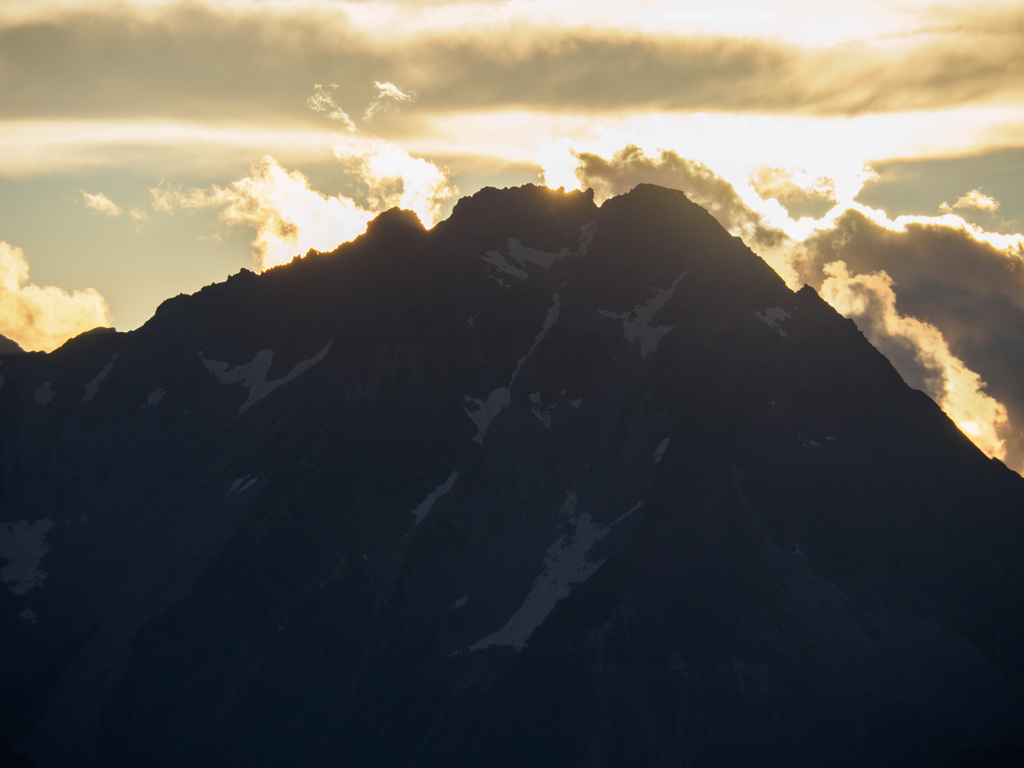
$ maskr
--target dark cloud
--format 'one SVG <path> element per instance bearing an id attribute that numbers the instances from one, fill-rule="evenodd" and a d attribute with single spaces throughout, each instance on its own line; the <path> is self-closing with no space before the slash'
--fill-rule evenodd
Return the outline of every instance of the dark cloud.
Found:
<path id="1" fill-rule="evenodd" d="M 739 196 L 732 185 L 703 164 L 683 157 L 672 151 L 662 150 L 656 158 L 649 157 L 638 147 L 630 145 L 616 152 L 610 160 L 591 153 L 581 152 L 575 153 L 578 160 L 576 174 L 583 186 L 593 188 L 598 200 L 625 193 L 640 183 L 652 183 L 684 191 L 689 198 L 711 212 L 725 228 L 741 237 L 752 247 L 774 247 L 785 239 L 784 233 L 765 224 L 759 214 L 748 207 Z"/>
<path id="2" fill-rule="evenodd" d="M 53 19 L 8 24 L 0 30 L 0 115 L 24 117 L 166 115 L 240 119 L 257 115 L 313 119 L 302 107 L 314 82 L 336 82 L 339 109 L 356 114 L 375 99 L 374 81 L 394 82 L 417 92 L 424 110 L 445 110 L 502 106 L 594 112 L 638 109 L 750 111 L 824 115 L 847 115 L 891 110 L 937 108 L 1019 97 L 1024 90 L 1024 58 L 1018 55 L 1024 36 L 1024 11 L 1014 11 L 996 24 L 960 27 L 957 34 L 938 32 L 889 47 L 847 45 L 816 49 L 744 37 L 626 32 L 588 28 L 559 29 L 522 23 L 431 31 L 416 36 L 358 34 L 341 13 L 305 9 L 219 12 L 196 5 L 182 5 L 157 13 L 117 5 L 104 10 L 70 12 Z"/>

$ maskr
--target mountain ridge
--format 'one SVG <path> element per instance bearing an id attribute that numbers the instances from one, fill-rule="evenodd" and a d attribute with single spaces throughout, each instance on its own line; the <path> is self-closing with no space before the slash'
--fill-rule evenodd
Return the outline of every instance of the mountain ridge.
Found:
<path id="1" fill-rule="evenodd" d="M 0 594 L 0 679 L 10 691 L 0 736 L 41 765 L 325 765 L 632 764 L 946 764 L 963 751 L 1015 743 L 1024 710 L 1024 479 L 980 453 L 927 396 L 908 388 L 885 358 L 810 288 L 793 293 L 766 264 L 681 193 L 646 185 L 596 207 L 592 195 L 529 187 L 478 192 L 429 232 L 408 212 L 388 211 L 353 242 L 256 275 L 246 270 L 190 296 L 171 298 L 136 332 L 79 337 L 52 354 L 5 357 L 0 398 L 0 553 L 8 561 Z"/>

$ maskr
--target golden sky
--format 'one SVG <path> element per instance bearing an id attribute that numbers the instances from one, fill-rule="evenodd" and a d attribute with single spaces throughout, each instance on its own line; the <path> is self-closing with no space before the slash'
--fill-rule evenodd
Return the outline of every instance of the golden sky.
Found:
<path id="1" fill-rule="evenodd" d="M 681 188 L 770 262 L 795 288 L 806 281 L 863 328 L 913 386 L 926 390 L 986 452 L 1024 466 L 1024 158 L 1024 2 L 877 2 L 520 0 L 489 1 L 219 0 L 163 1 L 0 0 L 0 332 L 31 349 L 49 349 L 97 323 L 137 328 L 163 299 L 221 279 L 243 267 L 263 268 L 353 238 L 377 212 L 397 204 L 415 211 L 428 226 L 445 216 L 457 198 L 480 188 L 532 182 L 596 189 L 599 200 L 646 180 Z"/>

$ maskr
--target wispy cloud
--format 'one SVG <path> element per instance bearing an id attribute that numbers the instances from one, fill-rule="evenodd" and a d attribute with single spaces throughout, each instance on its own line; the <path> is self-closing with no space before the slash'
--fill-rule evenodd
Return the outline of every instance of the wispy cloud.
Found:
<path id="1" fill-rule="evenodd" d="M 371 121 L 379 115 L 399 105 L 414 102 L 417 94 L 413 91 L 407 91 L 402 89 L 390 82 L 375 81 L 374 84 L 378 92 L 364 113 L 364 120 Z"/>
<path id="2" fill-rule="evenodd" d="M 123 214 L 123 210 L 115 203 L 102 193 L 93 194 L 83 190 L 82 194 L 87 208 L 103 215 L 118 217 Z"/>
<path id="3" fill-rule="evenodd" d="M 98 326 L 108 326 L 112 324 L 110 312 L 103 297 L 93 288 L 68 292 L 53 286 L 40 287 L 29 282 L 29 266 L 21 249 L 0 240 L 0 333 L 18 343 L 23 349 L 51 351 L 70 337 Z"/>
<path id="4" fill-rule="evenodd" d="M 312 111 L 323 114 L 330 119 L 340 122 L 345 129 L 350 131 L 355 130 L 355 125 L 349 116 L 337 104 L 330 93 L 320 84 L 314 84 L 314 92 L 307 100 L 307 105 Z M 337 90 L 339 86 L 335 84 L 329 84 L 330 89 Z"/>

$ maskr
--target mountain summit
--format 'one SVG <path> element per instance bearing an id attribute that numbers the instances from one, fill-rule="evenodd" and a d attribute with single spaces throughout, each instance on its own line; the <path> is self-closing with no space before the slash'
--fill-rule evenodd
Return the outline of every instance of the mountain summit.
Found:
<path id="1" fill-rule="evenodd" d="M 1024 732 L 1024 479 L 980 453 L 928 397 L 907 387 L 887 360 L 810 288 L 793 293 L 765 263 L 681 193 L 646 185 L 596 207 L 592 195 L 527 187 L 477 192 L 430 232 L 409 212 L 388 211 L 354 242 L 257 275 L 245 270 L 221 283 L 168 301 L 136 332 L 85 335 L 50 353 L 3 356 L 0 389 L 0 738 L 38 766 L 704 766 L 943 766 L 978 757 L 1018 754 Z"/>

